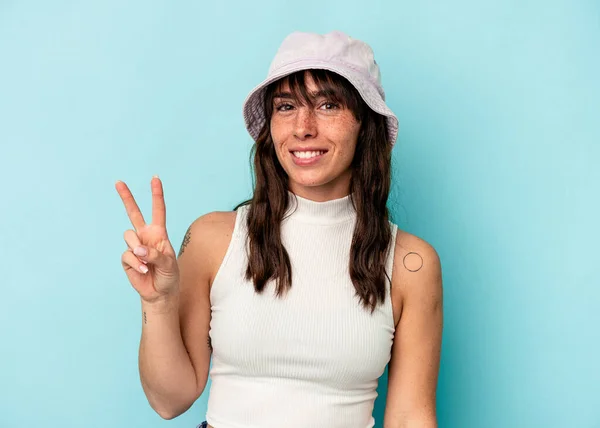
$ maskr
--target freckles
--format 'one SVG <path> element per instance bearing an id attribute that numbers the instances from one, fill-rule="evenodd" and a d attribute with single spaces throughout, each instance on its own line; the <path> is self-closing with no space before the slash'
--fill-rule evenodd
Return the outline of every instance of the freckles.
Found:
<path id="1" fill-rule="evenodd" d="M 332 119 L 326 123 L 324 129 L 329 133 L 330 137 L 339 142 L 336 148 L 337 154 L 342 157 L 349 157 L 353 155 L 354 148 L 352 146 L 358 135 L 360 125 L 351 112 L 346 112 L 349 113 L 330 118 Z"/>
<path id="2" fill-rule="evenodd" d="M 332 130 L 335 130 L 335 128 L 338 128 L 340 133 L 354 132 L 355 128 L 356 130 L 360 126 L 350 111 L 349 114 L 346 114 L 335 117 L 329 122 L 327 123 L 327 127 Z"/>

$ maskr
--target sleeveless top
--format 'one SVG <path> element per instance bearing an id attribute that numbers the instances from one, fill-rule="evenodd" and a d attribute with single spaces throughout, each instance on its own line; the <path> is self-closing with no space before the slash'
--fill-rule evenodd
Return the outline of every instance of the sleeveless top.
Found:
<path id="1" fill-rule="evenodd" d="M 395 329 L 390 294 L 390 284 L 386 276 L 386 299 L 372 314 L 361 306 L 348 271 L 350 248 L 356 217 L 349 195 L 339 199 L 321 202 L 305 199 L 288 191 L 290 205 L 282 223 L 281 236 L 292 266 L 292 287 L 282 299 L 274 295 L 275 281 L 270 280 L 261 294 L 256 293 L 251 282 L 244 279 L 248 252 L 246 219 L 249 206 L 241 206 L 238 210 L 231 241 L 213 282 L 210 294 L 211 306 L 210 334 L 213 352 L 209 377 L 211 381 L 206 419 L 214 428 L 372 428 L 375 422 L 372 414 L 379 379 L 390 359 Z M 386 266 L 387 274 L 391 278 L 397 226 L 391 222 L 392 238 Z"/>

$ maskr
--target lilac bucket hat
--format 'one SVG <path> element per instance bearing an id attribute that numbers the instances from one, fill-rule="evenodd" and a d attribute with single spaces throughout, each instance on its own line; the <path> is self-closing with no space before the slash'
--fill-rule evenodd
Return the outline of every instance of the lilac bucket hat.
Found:
<path id="1" fill-rule="evenodd" d="M 353 38 L 340 31 L 333 31 L 324 35 L 302 32 L 293 32 L 285 38 L 278 50 L 270 66 L 267 78 L 251 91 L 244 102 L 243 113 L 246 127 L 252 138 L 256 140 L 265 122 L 264 99 L 266 88 L 270 83 L 295 72 L 308 69 L 325 69 L 336 73 L 347 79 L 355 88 L 368 106 L 374 111 L 385 116 L 391 144 L 395 143 L 398 132 L 398 119 L 385 102 L 385 95 L 381 82 L 381 77 L 379 67 L 374 59 L 373 51 L 367 43 Z"/>

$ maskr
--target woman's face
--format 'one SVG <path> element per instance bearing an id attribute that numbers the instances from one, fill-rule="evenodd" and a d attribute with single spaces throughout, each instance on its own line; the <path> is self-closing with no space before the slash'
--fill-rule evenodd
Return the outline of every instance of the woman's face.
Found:
<path id="1" fill-rule="evenodd" d="M 319 201 L 343 197 L 348 194 L 351 174 L 350 166 L 354 155 L 360 128 L 360 124 L 353 115 L 352 111 L 341 105 L 333 103 L 325 94 L 318 94 L 318 88 L 308 72 L 305 81 L 307 92 L 312 95 L 314 107 L 301 104 L 300 100 L 293 99 L 286 82 L 273 97 L 273 112 L 270 124 L 272 137 L 279 162 L 288 175 L 290 191 L 300 196 Z"/>

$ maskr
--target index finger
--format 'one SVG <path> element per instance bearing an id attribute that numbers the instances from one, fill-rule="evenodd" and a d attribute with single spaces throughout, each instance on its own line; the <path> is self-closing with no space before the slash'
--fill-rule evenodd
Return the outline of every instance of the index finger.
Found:
<path id="1" fill-rule="evenodd" d="M 146 224 L 142 214 L 131 192 L 126 184 L 119 180 L 114 184 L 124 204 L 129 218 L 136 231 L 139 231 Z"/>
<path id="2" fill-rule="evenodd" d="M 159 225 L 166 229 L 166 209 L 165 205 L 163 189 L 161 179 L 157 176 L 153 176 L 151 181 L 152 197 L 152 224 Z"/>

